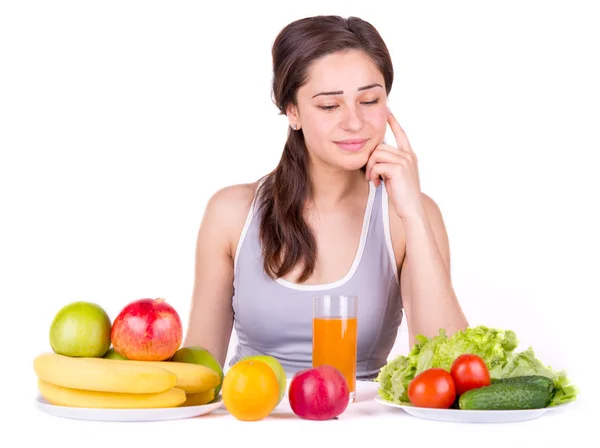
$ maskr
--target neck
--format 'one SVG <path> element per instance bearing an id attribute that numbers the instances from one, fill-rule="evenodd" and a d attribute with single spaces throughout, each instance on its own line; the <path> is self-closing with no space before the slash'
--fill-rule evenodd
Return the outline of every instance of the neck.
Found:
<path id="1" fill-rule="evenodd" d="M 350 198 L 365 191 L 366 181 L 361 170 L 351 171 L 343 170 L 321 165 L 313 164 L 310 168 L 309 177 L 311 184 L 312 193 L 308 198 L 309 203 L 318 210 L 327 210 L 332 208 Z"/>

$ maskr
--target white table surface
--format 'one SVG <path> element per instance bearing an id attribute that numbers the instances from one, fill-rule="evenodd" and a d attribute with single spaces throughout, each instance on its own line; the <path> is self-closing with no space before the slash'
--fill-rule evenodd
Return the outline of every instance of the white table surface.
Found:
<path id="1" fill-rule="evenodd" d="M 257 422 L 244 422 L 236 420 L 223 406 L 210 414 L 181 420 L 150 422 L 101 422 L 67 419 L 46 414 L 32 405 L 31 415 L 27 416 L 27 431 L 21 432 L 21 439 L 39 443 L 59 442 L 61 447 L 147 447 L 151 446 L 186 447 L 242 447 L 253 446 L 286 448 L 292 446 L 331 446 L 336 443 L 354 446 L 366 444 L 395 447 L 439 443 L 445 448 L 451 446 L 487 448 L 493 446 L 506 448 L 510 445 L 546 448 L 550 446 L 598 446 L 596 437 L 592 434 L 588 441 L 574 444 L 573 437 L 584 429 L 596 429 L 598 413 L 590 413 L 592 408 L 580 400 L 562 411 L 552 411 L 530 421 L 506 423 L 449 423 L 422 419 L 409 415 L 402 409 L 388 407 L 376 402 L 378 383 L 359 382 L 357 401 L 350 404 L 345 412 L 335 420 L 313 421 L 300 419 L 291 411 L 287 395 L 269 417 Z"/>

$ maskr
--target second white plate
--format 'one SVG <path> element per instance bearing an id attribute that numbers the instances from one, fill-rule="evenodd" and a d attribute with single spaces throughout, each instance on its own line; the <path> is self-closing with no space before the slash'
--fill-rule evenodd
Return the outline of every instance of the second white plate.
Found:
<path id="1" fill-rule="evenodd" d="M 518 410 L 470 410 L 448 409 L 438 409 L 418 407 L 410 404 L 399 404 L 388 401 L 377 395 L 374 400 L 383 405 L 402 409 L 409 414 L 419 418 L 438 421 L 468 423 L 500 423 L 515 422 L 529 420 L 539 417 L 545 413 L 557 410 L 561 410 L 574 403 L 571 402 L 556 406 L 538 409 Z"/>

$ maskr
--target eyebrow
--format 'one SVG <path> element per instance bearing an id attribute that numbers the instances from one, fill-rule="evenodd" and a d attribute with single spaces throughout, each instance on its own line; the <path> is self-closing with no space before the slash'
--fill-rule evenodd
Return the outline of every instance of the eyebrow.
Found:
<path id="1" fill-rule="evenodd" d="M 345 92 L 341 91 L 331 91 L 329 92 L 322 92 L 315 95 L 311 98 L 314 98 L 321 95 L 341 95 Z M 369 89 L 376 87 L 380 87 L 383 88 L 380 84 L 376 83 L 365 86 L 357 88 L 357 91 L 361 91 Z"/>

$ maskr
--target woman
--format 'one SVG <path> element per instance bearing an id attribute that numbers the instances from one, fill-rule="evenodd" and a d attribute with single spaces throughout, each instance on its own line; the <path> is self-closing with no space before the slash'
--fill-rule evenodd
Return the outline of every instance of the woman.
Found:
<path id="1" fill-rule="evenodd" d="M 371 24 L 357 18 L 344 19 L 336 16 L 320 16 L 295 21 L 282 30 L 272 46 L 274 103 L 289 120 L 288 136 L 280 162 L 273 172 L 255 183 L 230 186 L 215 193 L 209 201 L 198 233 L 193 297 L 185 345 L 204 345 L 224 366 L 233 325 L 240 340 L 230 366 L 244 356 L 260 353 L 275 356 L 289 374 L 312 366 L 312 297 L 317 293 L 359 295 L 357 379 L 373 379 L 385 364 L 405 313 L 412 346 L 416 334 L 437 335 L 442 326 L 449 334 L 468 326 L 451 284 L 448 236 L 437 204 L 420 190 L 417 159 L 403 130 L 386 106 L 393 80 L 393 67 L 386 45 Z M 396 140 L 396 146 L 382 143 L 389 123 Z"/>

